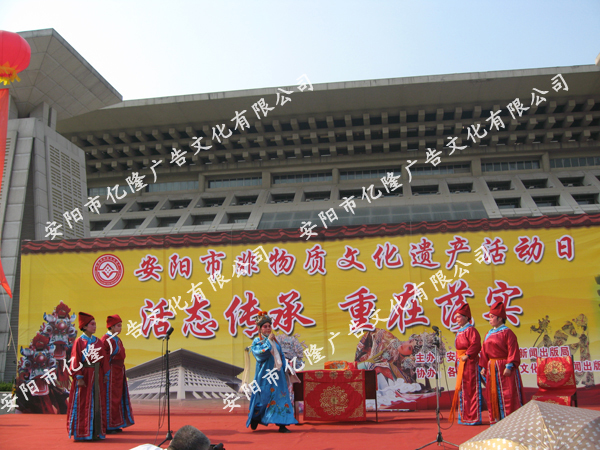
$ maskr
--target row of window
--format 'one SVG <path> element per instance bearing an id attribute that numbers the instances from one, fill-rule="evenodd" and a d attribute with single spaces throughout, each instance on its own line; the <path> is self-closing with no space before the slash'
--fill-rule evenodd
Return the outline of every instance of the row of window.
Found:
<path id="1" fill-rule="evenodd" d="M 192 214 L 187 222 L 182 225 L 187 226 L 199 226 L 212 225 L 216 217 L 216 214 Z M 243 224 L 247 222 L 250 216 L 251 212 L 244 212 L 240 213 L 229 213 L 225 214 L 222 224 Z M 534 196 L 532 199 L 538 207 L 553 207 L 560 206 L 560 196 Z M 513 209 L 522 207 L 521 197 L 515 197 L 513 198 L 496 198 L 495 201 L 499 209 Z M 588 205 L 599 204 L 599 194 L 572 194 L 573 199 L 580 205 Z M 134 230 L 139 228 L 147 218 L 134 218 L 130 219 L 123 219 L 114 229 Z M 157 217 L 156 222 L 152 227 L 157 228 L 169 228 L 175 226 L 180 220 L 181 216 Z M 426 195 L 438 193 L 437 186 L 420 186 L 412 188 L 415 195 Z M 90 227 L 91 231 L 102 231 L 110 224 L 111 220 L 101 220 L 99 221 L 90 221 Z M 470 186 L 465 185 L 461 187 L 466 193 Z M 344 195 L 353 195 L 358 193 L 349 192 Z M 455 193 L 460 193 L 459 189 Z"/>
<path id="2" fill-rule="evenodd" d="M 422 165 L 410 167 L 411 176 L 424 176 L 454 174 L 471 174 L 471 163 L 454 164 Z M 524 170 L 539 170 L 541 166 L 539 160 L 524 160 L 520 161 L 490 162 L 481 164 L 482 172 L 490 172 Z M 278 175 L 273 176 L 273 185 L 293 183 L 328 182 L 333 180 L 331 171 L 324 172 Z M 360 179 L 374 179 L 387 177 L 388 173 L 393 172 L 395 177 L 401 173 L 400 168 L 389 169 L 340 170 L 340 181 Z M 228 188 L 258 186 L 262 186 L 262 176 L 250 177 L 218 179 L 208 181 L 208 188 Z M 550 160 L 550 168 L 563 168 L 591 166 L 600 166 L 600 157 L 580 157 L 576 158 L 555 158 Z M 199 185 L 198 181 L 181 181 L 177 182 L 154 183 L 150 184 L 146 188 L 148 192 L 162 192 L 175 191 L 198 190 Z M 104 195 L 108 194 L 106 188 L 88 188 L 88 196 Z M 119 186 L 118 193 L 119 197 L 130 192 L 126 186 Z"/>
<path id="3" fill-rule="evenodd" d="M 600 157 L 576 157 L 574 158 L 558 158 L 550 159 L 550 168 L 568 168 L 575 167 L 596 166 L 600 166 Z"/>
<path id="4" fill-rule="evenodd" d="M 541 196 L 537 197 L 531 197 L 538 207 L 553 207 L 560 206 L 560 196 Z M 521 199 L 519 196 L 514 198 L 496 198 L 495 201 L 499 209 L 506 209 L 521 208 Z M 580 205 L 588 205 L 599 204 L 598 194 L 572 194 L 573 199 Z"/>

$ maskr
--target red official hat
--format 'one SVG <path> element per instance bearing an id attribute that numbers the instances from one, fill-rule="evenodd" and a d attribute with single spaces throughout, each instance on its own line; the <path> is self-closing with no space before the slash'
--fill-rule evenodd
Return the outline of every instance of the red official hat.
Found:
<path id="1" fill-rule="evenodd" d="M 112 315 L 107 317 L 107 328 L 110 328 L 115 325 L 121 322 L 122 322 L 122 320 L 119 315 Z"/>
<path id="2" fill-rule="evenodd" d="M 96 319 L 91 315 L 84 312 L 79 312 L 79 329 L 81 329 L 91 322 L 92 320 Z"/>
<path id="3" fill-rule="evenodd" d="M 507 319 L 505 307 L 503 302 L 501 301 L 497 301 L 490 309 L 490 314 L 494 314 L 493 315 L 504 319 L 505 320 Z"/>
<path id="4" fill-rule="evenodd" d="M 457 313 L 467 317 L 469 319 L 473 318 L 472 317 L 471 311 L 468 303 L 465 303 L 457 309 L 456 312 Z"/>

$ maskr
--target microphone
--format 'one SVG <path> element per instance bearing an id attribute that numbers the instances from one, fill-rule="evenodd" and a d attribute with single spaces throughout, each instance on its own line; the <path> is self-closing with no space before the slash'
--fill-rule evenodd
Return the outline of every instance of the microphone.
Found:
<path id="1" fill-rule="evenodd" d="M 436 326 L 432 326 L 432 329 L 437 333 L 435 334 L 439 334 L 440 333 L 440 329 Z"/>
<path id="2" fill-rule="evenodd" d="M 173 333 L 174 329 L 173 327 L 170 327 L 165 337 L 166 338 L 171 337 L 169 336 Z"/>

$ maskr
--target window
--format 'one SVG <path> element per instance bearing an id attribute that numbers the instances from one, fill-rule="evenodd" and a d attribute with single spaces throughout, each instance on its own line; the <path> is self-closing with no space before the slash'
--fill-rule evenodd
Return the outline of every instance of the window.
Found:
<path id="1" fill-rule="evenodd" d="M 327 181 L 332 181 L 332 172 L 322 172 L 320 173 L 307 173 L 303 174 L 281 175 L 275 175 L 273 178 L 273 184 L 296 183 L 320 182 Z"/>
<path id="2" fill-rule="evenodd" d="M 215 217 L 215 215 L 192 215 L 192 225 L 196 226 L 207 225 L 211 225 Z"/>
<path id="3" fill-rule="evenodd" d="M 184 209 L 188 207 L 191 201 L 191 199 L 184 199 L 182 200 L 171 200 L 167 202 L 163 208 L 164 209 Z"/>
<path id="4" fill-rule="evenodd" d="M 253 196 L 234 196 L 233 200 L 231 204 L 232 205 L 255 205 L 258 197 L 259 196 L 255 195 Z"/>
<path id="5" fill-rule="evenodd" d="M 415 195 L 430 195 L 439 193 L 439 189 L 437 185 L 432 185 L 428 186 L 411 186 L 412 194 Z"/>
<path id="6" fill-rule="evenodd" d="M 231 224 L 235 224 L 246 223 L 250 217 L 250 213 L 237 213 L 235 214 L 228 214 L 227 217 L 227 223 Z"/>
<path id="7" fill-rule="evenodd" d="M 573 158 L 560 158 L 550 159 L 550 168 L 569 168 L 573 167 L 596 166 L 600 166 L 600 157 L 575 157 Z"/>
<path id="8" fill-rule="evenodd" d="M 201 199 L 201 200 L 197 206 L 198 207 L 217 207 L 222 206 L 226 198 L 222 197 L 217 197 L 219 198 L 205 198 Z"/>
<path id="9" fill-rule="evenodd" d="M 194 190 L 198 190 L 198 181 L 182 181 L 176 182 L 156 183 L 147 185 L 148 192 L 162 192 L 171 191 Z"/>
<path id="10" fill-rule="evenodd" d="M 117 213 L 121 211 L 125 206 L 125 204 L 106 204 L 106 205 L 107 213 Z"/>
<path id="11" fill-rule="evenodd" d="M 584 177 L 573 177 L 569 178 L 559 178 L 564 187 L 579 187 L 584 185 Z"/>
<path id="12" fill-rule="evenodd" d="M 95 196 L 107 196 L 107 192 L 108 188 L 106 187 L 99 187 L 97 188 L 88 188 L 88 196 L 94 197 Z M 119 186 L 116 197 L 121 197 L 130 193 L 132 192 L 126 188 L 128 187 L 126 186 Z M 114 190 L 112 193 L 113 193 L 114 196 Z"/>
<path id="13" fill-rule="evenodd" d="M 573 199 L 580 205 L 583 205 L 598 204 L 598 194 L 575 194 L 577 195 L 572 195 Z"/>
<path id="14" fill-rule="evenodd" d="M 547 196 L 545 197 L 533 197 L 534 202 L 535 202 L 538 207 L 550 207 L 559 206 L 559 197 L 557 196 Z"/>
<path id="15" fill-rule="evenodd" d="M 294 193 L 290 193 L 288 194 L 271 194 L 271 203 L 290 203 L 294 201 L 295 195 Z"/>
<path id="16" fill-rule="evenodd" d="M 340 199 L 341 201 L 345 197 L 349 198 L 354 195 L 354 199 L 361 199 L 363 194 L 363 193 L 362 189 L 354 189 L 352 190 L 341 190 L 339 191 Z"/>
<path id="17" fill-rule="evenodd" d="M 90 231 L 102 231 L 109 225 L 111 221 L 91 221 L 90 224 Z"/>
<path id="18" fill-rule="evenodd" d="M 521 180 L 524 185 L 526 189 L 538 189 L 547 188 L 547 179 L 536 179 L 532 180 Z"/>
<path id="19" fill-rule="evenodd" d="M 177 216 L 175 217 L 166 217 L 158 218 L 157 228 L 158 227 L 160 228 L 165 227 L 172 227 L 176 225 L 180 218 L 181 217 Z"/>
<path id="20" fill-rule="evenodd" d="M 473 189 L 473 184 L 471 183 L 465 183 L 461 184 L 448 184 L 448 186 L 450 193 L 455 194 L 461 194 L 470 193 Z"/>
<path id="21" fill-rule="evenodd" d="M 520 198 L 496 198 L 495 201 L 499 209 L 505 209 L 520 208 Z"/>
<path id="22" fill-rule="evenodd" d="M 488 181 L 487 184 L 490 191 L 502 191 L 511 190 L 511 182 L 509 181 Z"/>
<path id="23" fill-rule="evenodd" d="M 387 173 L 393 172 L 394 176 L 398 176 L 402 173 L 400 168 L 394 168 L 390 169 L 383 169 L 361 170 L 344 171 L 340 171 L 340 181 L 356 179 L 380 178 L 387 177 Z"/>
<path id="24" fill-rule="evenodd" d="M 142 219 L 134 219 L 124 220 L 124 225 L 123 229 L 137 229 L 141 226 L 145 219 L 141 218 Z"/>
<path id="25" fill-rule="evenodd" d="M 209 188 L 217 188 L 234 187 L 253 186 L 262 185 L 262 177 L 258 176 L 256 177 L 234 178 L 223 179 L 209 180 L 208 185 Z"/>
<path id="26" fill-rule="evenodd" d="M 439 164 L 435 167 L 430 165 L 424 166 L 414 166 L 409 169 L 412 175 L 415 176 L 439 175 L 446 174 L 467 173 L 471 173 L 470 164 Z"/>
<path id="27" fill-rule="evenodd" d="M 309 202 L 312 201 L 326 201 L 330 199 L 330 192 L 305 192 L 305 201 Z"/>
<path id="28" fill-rule="evenodd" d="M 151 211 L 155 208 L 158 203 L 159 202 L 153 201 L 155 202 L 139 202 L 137 203 L 139 212 L 140 211 Z"/>
<path id="29" fill-rule="evenodd" d="M 531 160 L 527 161 L 510 161 L 504 162 L 482 163 L 482 172 L 502 171 L 523 170 L 532 170 L 540 168 L 540 164 L 539 160 Z"/>

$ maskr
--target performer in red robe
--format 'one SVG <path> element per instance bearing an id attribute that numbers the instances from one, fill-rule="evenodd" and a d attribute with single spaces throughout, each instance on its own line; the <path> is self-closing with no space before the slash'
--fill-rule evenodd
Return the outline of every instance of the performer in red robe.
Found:
<path id="1" fill-rule="evenodd" d="M 107 327 L 110 331 L 101 338 L 106 354 L 109 355 L 110 369 L 107 385 L 107 398 L 108 420 L 107 429 L 109 434 L 117 432 L 121 432 L 123 428 L 133 425 L 134 421 L 125 370 L 124 360 L 126 355 L 122 340 L 118 336 L 122 330 L 122 319 L 117 315 L 107 316 Z"/>
<path id="2" fill-rule="evenodd" d="M 453 422 L 456 409 L 458 406 L 458 423 L 466 425 L 480 425 L 482 421 L 482 400 L 481 377 L 479 365 L 479 353 L 481 349 L 481 341 L 480 334 L 470 322 L 472 316 L 469 305 L 465 303 L 456 311 L 454 320 L 460 327 L 456 334 L 455 343 L 457 355 L 457 373 L 456 386 L 449 421 Z"/>
<path id="3" fill-rule="evenodd" d="M 74 436 L 75 440 L 91 440 L 104 439 L 106 432 L 106 401 L 105 378 L 110 370 L 107 356 L 101 340 L 92 335 L 96 330 L 96 322 L 93 316 L 80 311 L 79 316 L 79 328 L 84 334 L 76 339 L 73 344 L 69 371 L 73 379 L 71 386 L 67 416 L 67 425 L 69 437 Z"/>
<path id="4" fill-rule="evenodd" d="M 497 302 L 490 308 L 489 321 L 493 328 L 486 336 L 484 341 L 479 364 L 482 368 L 481 373 L 486 380 L 487 401 L 490 420 L 490 424 L 494 424 L 518 409 L 523 405 L 522 383 L 519 370 L 520 360 L 519 346 L 516 335 L 504 325 L 507 317 L 503 302 Z"/>

